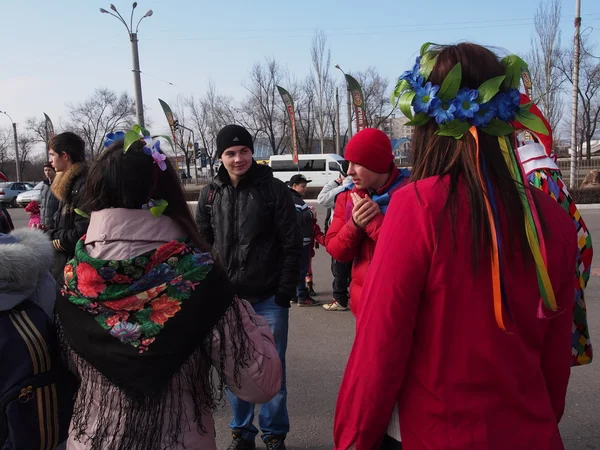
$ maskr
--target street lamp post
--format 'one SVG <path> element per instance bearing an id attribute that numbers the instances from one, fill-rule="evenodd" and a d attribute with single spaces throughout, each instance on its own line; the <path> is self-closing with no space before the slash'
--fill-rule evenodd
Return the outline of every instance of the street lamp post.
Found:
<path id="1" fill-rule="evenodd" d="M 16 181 L 19 182 L 21 181 L 20 167 L 20 163 L 18 147 L 17 125 L 16 124 L 8 113 L 4 111 L 0 111 L 0 113 L 5 115 L 9 118 L 12 123 L 14 139 L 15 154 L 16 174 Z"/>
<path id="2" fill-rule="evenodd" d="M 149 10 L 145 15 L 141 17 L 136 26 L 134 32 L 133 21 L 133 17 L 134 11 L 137 6 L 137 2 L 133 2 L 130 23 L 128 24 L 118 11 L 116 7 L 112 4 L 110 4 L 110 9 L 115 12 L 113 13 L 100 7 L 100 12 L 104 14 L 108 14 L 116 18 L 123 23 L 126 28 L 130 38 L 132 54 L 135 95 L 136 111 L 137 121 L 140 126 L 144 127 L 144 118 L 142 94 L 141 81 L 141 74 L 139 61 L 138 42 L 138 31 L 140 23 L 144 18 L 152 16 L 153 11 Z"/>
<path id="3" fill-rule="evenodd" d="M 349 138 L 353 137 L 352 124 L 352 111 L 351 92 L 345 76 L 347 75 L 345 73 L 338 64 L 334 67 L 338 69 L 344 74 L 344 78 L 346 82 L 347 88 L 347 106 L 348 122 L 348 126 Z"/>

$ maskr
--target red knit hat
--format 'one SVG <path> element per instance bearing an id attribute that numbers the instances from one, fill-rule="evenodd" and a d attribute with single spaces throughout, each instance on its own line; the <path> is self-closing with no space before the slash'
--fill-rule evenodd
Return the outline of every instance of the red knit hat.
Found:
<path id="1" fill-rule="evenodd" d="M 35 201 L 30 201 L 25 208 L 25 211 L 30 213 L 37 214 L 40 212 L 40 208 L 38 203 Z"/>
<path id="2" fill-rule="evenodd" d="M 373 128 L 367 128 L 362 130 L 350 139 L 346 147 L 344 155 L 346 160 L 362 166 L 374 172 L 382 174 L 390 172 L 391 166 L 393 164 L 394 158 L 391 141 L 383 131 Z"/>

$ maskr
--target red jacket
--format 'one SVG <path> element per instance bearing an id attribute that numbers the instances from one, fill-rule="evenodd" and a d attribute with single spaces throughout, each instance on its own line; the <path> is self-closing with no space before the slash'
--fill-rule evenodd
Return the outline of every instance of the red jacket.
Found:
<path id="1" fill-rule="evenodd" d="M 571 219 L 553 199 L 534 189 L 532 193 L 548 228 L 545 232 L 549 272 L 559 309 L 558 314 L 545 309 L 546 320 L 536 318 L 540 297 L 534 264 L 525 265 L 520 241 L 511 240 L 506 220 L 501 220 L 502 243 L 515 254 L 511 264 L 503 264 L 504 286 L 511 314 L 504 315 L 507 332 L 500 330 L 495 321 L 492 297 L 492 282 L 489 253 L 482 253 L 477 275 L 472 274 L 471 262 L 472 242 L 468 201 L 465 188 L 459 185 L 457 224 L 454 245 L 450 235 L 448 213 L 441 221 L 448 190 L 445 180 L 434 177 L 406 186 L 392 199 L 364 288 L 356 336 L 338 398 L 334 428 L 335 450 L 370 450 L 378 447 L 388 428 L 394 407 L 398 405 L 400 433 L 406 450 L 532 450 L 563 450 L 558 424 L 563 413 L 570 368 L 574 285 L 572 275 L 577 256 L 577 238 Z M 437 241 L 436 236 L 439 229 L 444 231 Z M 409 216 L 410 226 L 403 226 Z"/>
<path id="2" fill-rule="evenodd" d="M 350 291 L 350 305 L 352 312 L 356 316 L 366 273 L 374 253 L 379 233 L 384 217 L 383 213 L 379 214 L 369 222 L 365 229 L 361 229 L 355 225 L 352 216 L 353 203 L 351 197 L 351 192 L 356 192 L 362 197 L 368 196 L 368 191 L 355 189 L 342 191 L 337 197 L 332 221 L 326 236 L 326 250 L 336 261 L 347 262 L 353 261 Z M 404 176 L 395 166 L 386 185 L 379 190 L 376 194 L 382 194 L 388 191 L 398 178 Z M 390 196 L 398 189 L 404 185 L 408 180 L 406 180 L 390 192 Z"/>

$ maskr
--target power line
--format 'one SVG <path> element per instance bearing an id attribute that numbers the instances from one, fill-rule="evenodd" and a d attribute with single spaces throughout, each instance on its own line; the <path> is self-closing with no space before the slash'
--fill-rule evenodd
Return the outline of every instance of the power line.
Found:
<path id="1" fill-rule="evenodd" d="M 328 34 L 328 37 L 361 36 L 371 35 L 415 33 L 420 32 L 445 31 L 456 31 L 456 30 L 509 27 L 513 27 L 534 26 L 533 21 L 519 23 L 513 20 L 508 23 L 498 23 L 498 21 L 489 21 L 490 25 L 464 26 L 469 23 L 463 23 L 464 25 L 459 27 L 441 28 L 437 25 L 429 25 L 425 28 L 417 29 L 411 29 L 407 26 L 402 26 L 404 28 L 399 30 L 371 31 L 366 31 L 362 32 L 358 31 L 345 33 L 334 33 Z M 306 35 L 290 35 L 286 36 L 276 35 L 277 36 L 272 35 L 254 36 L 233 36 L 221 37 L 217 36 L 197 37 L 181 37 L 167 38 L 167 40 L 176 41 L 237 41 L 241 40 L 284 39 L 305 39 Z M 600 16 L 585 21 L 588 23 L 594 21 L 600 20 Z M 164 42 L 165 38 L 151 38 L 143 40 L 160 40 Z M 398 28 L 399 26 L 385 26 L 388 28 Z M 564 18 L 561 22 L 568 22 Z M 485 22 L 476 22 L 480 24 Z M 266 30 L 259 30 L 264 32 Z"/>
<path id="2" fill-rule="evenodd" d="M 451 22 L 433 23 L 404 24 L 384 25 L 359 26 L 347 27 L 326 27 L 322 29 L 325 31 L 338 31 L 349 30 L 395 28 L 402 28 L 421 27 L 426 26 L 435 29 L 440 26 L 457 25 L 467 25 L 498 24 L 503 23 L 514 24 L 520 21 L 526 21 L 529 25 L 534 19 L 532 16 L 525 18 L 519 18 L 487 20 Z M 271 29 L 268 31 L 277 32 L 314 31 L 315 27 L 310 28 L 299 28 Z M 247 33 L 262 32 L 267 31 L 264 29 L 245 29 L 227 30 L 228 33 L 235 32 Z M 180 29 L 161 29 L 155 31 L 162 33 L 170 33 L 180 31 Z M 574 15 L 563 15 L 560 22 L 574 19 Z M 223 32 L 223 29 L 205 29 L 204 32 L 213 33 Z M 600 18 L 597 13 L 582 15 L 582 19 L 592 16 L 598 16 Z"/>
<path id="3" fill-rule="evenodd" d="M 145 74 L 144 75 L 162 82 L 175 87 L 177 88 L 181 88 L 180 87 L 171 82 L 164 80 L 154 76 L 142 71 L 139 72 L 143 74 Z"/>

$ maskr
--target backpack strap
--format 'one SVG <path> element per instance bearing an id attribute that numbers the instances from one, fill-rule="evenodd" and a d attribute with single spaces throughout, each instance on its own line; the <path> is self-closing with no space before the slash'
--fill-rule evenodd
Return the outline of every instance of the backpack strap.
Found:
<path id="1" fill-rule="evenodd" d="M 207 199 L 205 207 L 206 214 L 211 218 L 212 212 L 212 206 L 214 202 L 216 190 L 216 187 L 212 182 L 209 186 L 209 190 L 207 195 Z"/>

